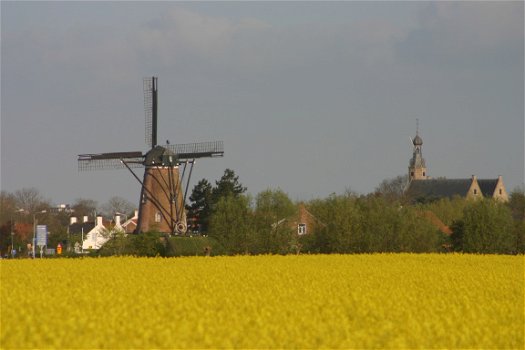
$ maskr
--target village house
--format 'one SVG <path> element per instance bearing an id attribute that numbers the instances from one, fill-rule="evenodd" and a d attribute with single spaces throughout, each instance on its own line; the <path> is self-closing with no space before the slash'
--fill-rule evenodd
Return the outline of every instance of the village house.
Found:
<path id="1" fill-rule="evenodd" d="M 134 233 L 135 232 L 138 225 L 138 210 L 135 210 L 134 212 L 134 216 L 128 219 L 121 225 L 123 229 L 126 234 Z"/>
<path id="2" fill-rule="evenodd" d="M 286 218 L 284 218 L 273 224 L 272 227 L 275 228 L 279 226 L 284 225 L 296 231 L 299 236 L 314 233 L 315 229 L 321 226 L 327 226 L 308 211 L 303 203 L 300 203 L 296 215 Z"/>
<path id="3" fill-rule="evenodd" d="M 78 222 L 77 217 L 70 217 L 70 224 L 68 228 L 70 234 L 82 234 L 83 238 L 82 247 L 83 250 L 100 249 L 104 243 L 105 243 L 111 238 L 110 236 L 111 232 L 119 231 L 126 232 L 121 224 L 120 215 L 116 215 L 112 221 L 105 220 L 102 216 L 97 216 L 95 222 L 90 222 L 87 215 L 83 217 L 82 222 Z M 75 250 L 77 251 L 79 247 Z"/>

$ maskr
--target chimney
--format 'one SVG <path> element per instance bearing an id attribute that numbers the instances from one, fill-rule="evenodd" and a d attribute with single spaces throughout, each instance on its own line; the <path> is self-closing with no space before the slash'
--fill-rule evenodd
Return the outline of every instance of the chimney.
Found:
<path id="1" fill-rule="evenodd" d="M 101 216 L 97 216 L 96 218 L 96 222 L 97 226 L 103 226 L 103 217 Z"/>
<path id="2" fill-rule="evenodd" d="M 88 221 L 88 216 L 83 216 L 83 223 L 89 222 Z"/>
<path id="3" fill-rule="evenodd" d="M 70 225 L 72 225 L 76 223 L 77 223 L 77 218 L 75 217 L 70 217 Z"/>
<path id="4" fill-rule="evenodd" d="M 138 218 L 138 210 L 135 210 L 134 213 L 134 217 L 132 218 Z"/>
<path id="5" fill-rule="evenodd" d="M 115 218 L 115 226 L 121 226 L 121 220 L 120 215 L 116 215 Z"/>

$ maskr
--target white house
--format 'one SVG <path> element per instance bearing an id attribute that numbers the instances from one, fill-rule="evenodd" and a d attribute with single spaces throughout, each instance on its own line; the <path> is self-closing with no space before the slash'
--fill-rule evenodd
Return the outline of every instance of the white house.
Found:
<path id="1" fill-rule="evenodd" d="M 84 233 L 84 240 L 82 246 L 83 249 L 98 249 L 110 238 L 107 230 L 103 223 L 103 219 L 101 216 L 97 216 L 95 225 L 88 233 Z"/>
<path id="2" fill-rule="evenodd" d="M 99 249 L 109 240 L 112 232 L 116 231 L 120 231 L 124 232 L 124 229 L 121 224 L 119 215 L 115 216 L 114 223 L 109 221 L 104 220 L 102 216 L 97 216 L 95 222 L 88 222 L 88 217 L 85 216 L 82 223 L 77 223 L 77 218 L 74 217 L 70 218 L 70 224 L 69 229 L 71 233 L 82 233 L 84 238 L 82 245 L 82 249 L 86 250 L 93 249 Z"/>

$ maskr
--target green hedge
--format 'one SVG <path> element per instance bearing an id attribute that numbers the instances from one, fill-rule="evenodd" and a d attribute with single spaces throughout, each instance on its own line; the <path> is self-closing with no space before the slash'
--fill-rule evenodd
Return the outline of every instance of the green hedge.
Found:
<path id="1" fill-rule="evenodd" d="M 169 256 L 189 256 L 220 255 L 227 254 L 224 248 L 215 238 L 203 236 L 175 236 L 168 239 L 167 254 Z"/>

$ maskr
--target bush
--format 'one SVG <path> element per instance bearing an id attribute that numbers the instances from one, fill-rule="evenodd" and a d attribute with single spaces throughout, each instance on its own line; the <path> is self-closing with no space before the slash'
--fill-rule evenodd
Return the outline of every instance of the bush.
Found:
<path id="1" fill-rule="evenodd" d="M 120 255 L 128 255 L 154 257 L 155 256 L 166 256 L 167 249 L 166 248 L 167 243 L 165 235 L 157 232 L 147 232 L 139 234 L 132 234 L 126 235 L 123 233 L 115 233 L 111 239 L 107 241 L 97 253 L 97 255 L 103 256 Z"/>
<path id="2" fill-rule="evenodd" d="M 482 253 L 486 254 L 495 253 L 514 253 L 518 249 L 513 220 L 510 209 L 506 206 L 490 199 L 484 199 L 479 201 L 469 203 L 465 208 L 463 212 L 463 218 L 457 221 L 452 225 L 453 233 L 451 238 L 456 251 L 462 251 L 468 253 Z"/>

